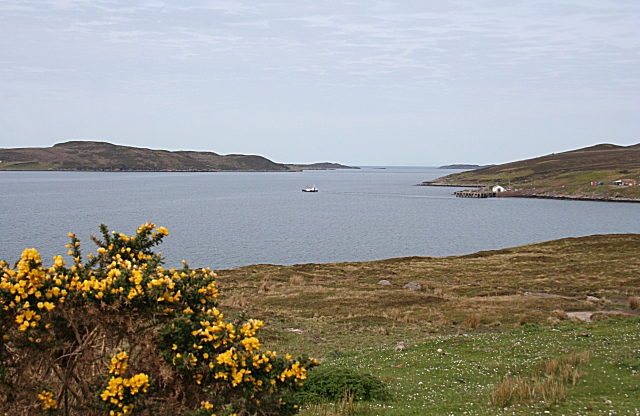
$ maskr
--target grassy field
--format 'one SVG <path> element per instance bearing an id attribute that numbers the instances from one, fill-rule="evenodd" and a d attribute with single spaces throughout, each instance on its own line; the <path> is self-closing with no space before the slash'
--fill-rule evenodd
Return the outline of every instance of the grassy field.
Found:
<path id="1" fill-rule="evenodd" d="M 503 330 L 526 323 L 546 324 L 556 319 L 553 314 L 554 310 L 572 311 L 625 310 L 629 296 L 640 294 L 640 235 L 630 234 L 595 236 L 565 239 L 526 246 L 453 257 L 427 258 L 415 257 L 356 263 L 310 264 L 291 266 L 256 265 L 218 272 L 222 295 L 221 302 L 226 310 L 236 314 L 242 311 L 267 321 L 266 339 L 272 345 L 298 352 L 306 351 L 320 357 L 335 349 L 347 350 L 384 343 L 391 345 L 401 341 L 414 342 L 432 334 L 443 334 L 471 330 Z M 402 287 L 412 281 L 422 284 L 423 291 L 410 291 Z M 376 284 L 383 279 L 390 280 L 391 287 Z M 587 301 L 587 296 L 598 296 L 599 302 Z M 557 297 L 534 296 L 530 294 L 562 295 Z"/>
<path id="2" fill-rule="evenodd" d="M 565 323 L 552 327 L 526 325 L 520 329 L 497 333 L 479 333 L 428 337 L 402 351 L 396 351 L 392 348 L 374 347 L 334 354 L 324 361 L 324 365 L 340 368 L 349 368 L 377 375 L 389 386 L 393 399 L 382 403 L 364 403 L 354 406 L 354 414 L 367 415 L 510 415 L 517 414 L 588 415 L 593 414 L 640 415 L 640 376 L 634 375 L 640 368 L 640 318 L 606 320 L 593 323 Z M 493 400 L 494 387 L 509 373 L 516 377 L 530 378 L 532 370 L 539 368 L 541 361 L 568 357 L 573 353 L 588 354 L 588 362 L 576 367 L 575 385 L 571 378 L 555 391 L 556 398 L 552 398 L 553 388 L 547 388 L 547 399 L 541 393 L 535 398 L 515 399 L 503 406 Z M 313 406 L 301 415 L 338 413 L 335 405 Z"/>
<path id="3" fill-rule="evenodd" d="M 309 354 L 321 359 L 325 365 L 363 369 L 381 378 L 392 390 L 394 401 L 356 406 L 357 414 L 513 414 L 546 414 L 590 414 L 612 409 L 621 414 L 639 414 L 633 409 L 640 408 L 639 376 L 631 375 L 640 363 L 639 317 L 620 318 L 610 313 L 638 313 L 628 309 L 629 297 L 640 295 L 640 235 L 626 234 L 564 239 L 526 246 L 453 257 L 433 258 L 414 257 L 355 263 L 311 264 L 290 266 L 256 265 L 218 272 L 222 307 L 231 316 L 243 314 L 265 320 L 267 324 L 261 338 L 267 348 Z M 582 374 L 575 384 L 568 382 L 559 404 L 524 401 L 508 411 L 490 403 L 493 385 L 507 374 L 529 374 L 542 358 L 559 359 L 568 354 L 591 353 L 590 362 L 574 370 Z M 595 311 L 597 322 L 573 322 L 565 313 Z M 305 414 L 330 414 L 331 406 L 324 405 Z M 409 282 L 419 282 L 424 290 L 411 291 L 402 287 Z M 401 341 L 409 347 L 403 351 L 394 351 Z M 378 285 L 382 278 L 391 281 L 391 286 Z M 592 295 L 599 300 L 586 300 Z"/>

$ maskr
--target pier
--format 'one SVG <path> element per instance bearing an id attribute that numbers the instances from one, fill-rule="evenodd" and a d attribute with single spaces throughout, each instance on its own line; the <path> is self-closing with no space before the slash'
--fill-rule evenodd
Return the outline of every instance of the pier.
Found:
<path id="1" fill-rule="evenodd" d="M 456 197 L 473 198 L 487 198 L 496 197 L 498 193 L 490 191 L 474 190 L 470 190 L 466 189 L 468 190 L 457 191 L 453 193 Z"/>

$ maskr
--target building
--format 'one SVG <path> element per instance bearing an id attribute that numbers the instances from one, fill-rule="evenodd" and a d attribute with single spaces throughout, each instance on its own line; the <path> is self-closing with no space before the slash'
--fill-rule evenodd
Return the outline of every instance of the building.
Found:
<path id="1" fill-rule="evenodd" d="M 614 182 L 615 185 L 620 186 L 635 186 L 638 184 L 637 180 L 633 179 L 619 179 Z"/>
<path id="2" fill-rule="evenodd" d="M 492 191 L 497 193 L 500 192 L 505 192 L 506 190 L 506 189 L 499 185 L 497 185 L 492 188 Z"/>

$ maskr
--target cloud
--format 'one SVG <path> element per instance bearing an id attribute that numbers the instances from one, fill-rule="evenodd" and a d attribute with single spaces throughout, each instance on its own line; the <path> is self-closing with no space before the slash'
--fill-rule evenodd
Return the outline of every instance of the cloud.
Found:
<path id="1" fill-rule="evenodd" d="M 568 109 L 577 103 L 633 100 L 640 95 L 640 33 L 636 28 L 640 17 L 640 3 L 630 0 L 598 0 L 587 2 L 564 0 L 483 1 L 447 0 L 434 2 L 394 1 L 193 0 L 181 2 L 141 0 L 5 0 L 0 3 L 1 94 L 28 86 L 34 98 L 55 96 L 61 101 L 81 90 L 98 100 L 110 95 L 146 102 L 147 97 L 197 107 L 215 106 L 217 112 L 232 108 L 254 112 L 273 106 L 322 114 L 339 111 L 377 112 L 361 119 L 373 119 L 401 107 L 416 117 L 448 107 L 447 120 L 456 120 L 456 109 L 474 107 L 483 116 L 487 108 L 510 108 L 512 103 L 550 108 L 550 104 L 565 103 Z M 29 105 L 24 103 L 24 112 L 29 113 Z"/>

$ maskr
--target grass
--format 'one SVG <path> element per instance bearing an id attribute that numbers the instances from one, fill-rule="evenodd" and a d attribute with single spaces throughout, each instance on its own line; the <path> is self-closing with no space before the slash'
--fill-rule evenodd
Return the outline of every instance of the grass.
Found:
<path id="1" fill-rule="evenodd" d="M 618 414 L 637 415 L 640 410 L 640 377 L 632 372 L 640 367 L 640 318 L 622 319 L 618 318 L 594 323 L 567 323 L 554 327 L 527 325 L 523 328 L 499 333 L 480 333 L 429 337 L 399 353 L 388 347 L 371 347 L 334 355 L 324 360 L 323 365 L 367 371 L 380 377 L 389 386 L 394 399 L 385 402 L 363 403 L 354 415 L 465 415 L 557 414 L 584 415 L 614 411 Z M 496 400 L 496 390 L 504 380 L 526 380 L 538 391 L 534 395 L 514 397 L 506 403 Z M 305 416 L 319 414 L 317 406 L 301 413 Z M 552 381 L 550 374 L 556 374 Z"/>
<path id="2" fill-rule="evenodd" d="M 362 345 L 377 346 L 383 343 L 395 346 L 399 341 L 414 342 L 435 334 L 444 334 L 468 331 L 506 330 L 526 324 L 546 324 L 561 320 L 565 316 L 558 312 L 612 310 L 627 310 L 630 298 L 640 294 L 640 235 L 606 235 L 559 240 L 526 246 L 453 257 L 433 258 L 416 257 L 357 263 L 310 264 L 291 266 L 256 265 L 218 272 L 223 304 L 231 315 L 245 309 L 248 315 L 268 321 L 262 338 L 269 347 L 322 357 L 329 351 L 359 349 Z M 409 281 L 420 282 L 425 290 L 416 292 L 402 288 Z M 586 296 L 595 296 L 608 301 L 591 302 L 586 300 Z M 377 285 L 382 278 L 393 282 L 392 286 Z M 563 297 L 528 296 L 532 293 L 558 295 Z"/>
<path id="3" fill-rule="evenodd" d="M 54 170 L 59 169 L 59 165 L 52 163 L 32 161 L 27 161 L 23 162 L 0 162 L 0 170 L 16 171 L 27 170 Z"/>
<path id="4" fill-rule="evenodd" d="M 518 375 L 513 375 L 508 371 L 499 382 L 494 385 L 490 403 L 502 408 L 516 405 L 542 403 L 549 405 L 557 404 L 565 398 L 566 392 L 565 385 L 570 381 L 574 386 L 584 374 L 581 370 L 581 365 L 589 361 L 590 355 L 590 352 L 575 353 L 557 358 L 541 359 L 539 365 L 534 367 L 528 374 Z"/>
<path id="5" fill-rule="evenodd" d="M 301 415 L 450 415 L 547 414 L 585 415 L 614 410 L 619 414 L 640 414 L 639 376 L 632 373 L 640 370 L 640 317 L 611 316 L 608 312 L 633 313 L 640 291 L 640 235 L 623 234 L 571 238 L 518 247 L 443 258 L 414 257 L 355 263 L 307 264 L 291 266 L 257 265 L 218 272 L 224 310 L 230 316 L 242 313 L 267 321 L 261 337 L 264 348 L 306 353 L 321 359 L 324 366 L 360 370 L 378 376 L 390 389 L 394 400 L 370 403 L 328 402 L 311 405 Z M 526 386 L 537 393 L 510 397 L 505 408 L 493 393 L 505 381 Z M 599 312 L 590 323 L 572 321 L 566 313 L 580 311 Z M 425 290 L 415 292 L 402 288 L 409 281 L 419 282 Z M 571 357 L 590 356 L 589 361 L 565 365 Z M 541 370 L 541 363 L 557 363 L 557 369 L 552 372 Z M 377 285 L 382 278 L 392 282 L 391 286 Z M 597 296 L 599 301 L 587 301 L 586 296 Z"/>
<path id="6" fill-rule="evenodd" d="M 523 196 L 532 194 L 555 197 L 566 197 L 604 199 L 640 199 L 640 186 L 616 186 L 613 182 L 619 179 L 634 179 L 640 182 L 640 145 L 624 147 L 609 145 L 600 145 L 589 148 L 556 154 L 468 171 L 453 174 L 433 180 L 435 182 L 464 185 L 477 184 L 495 185 L 499 184 L 506 188 L 518 189 L 519 193 L 511 196 Z M 604 185 L 590 186 L 591 181 L 604 182 Z"/>

